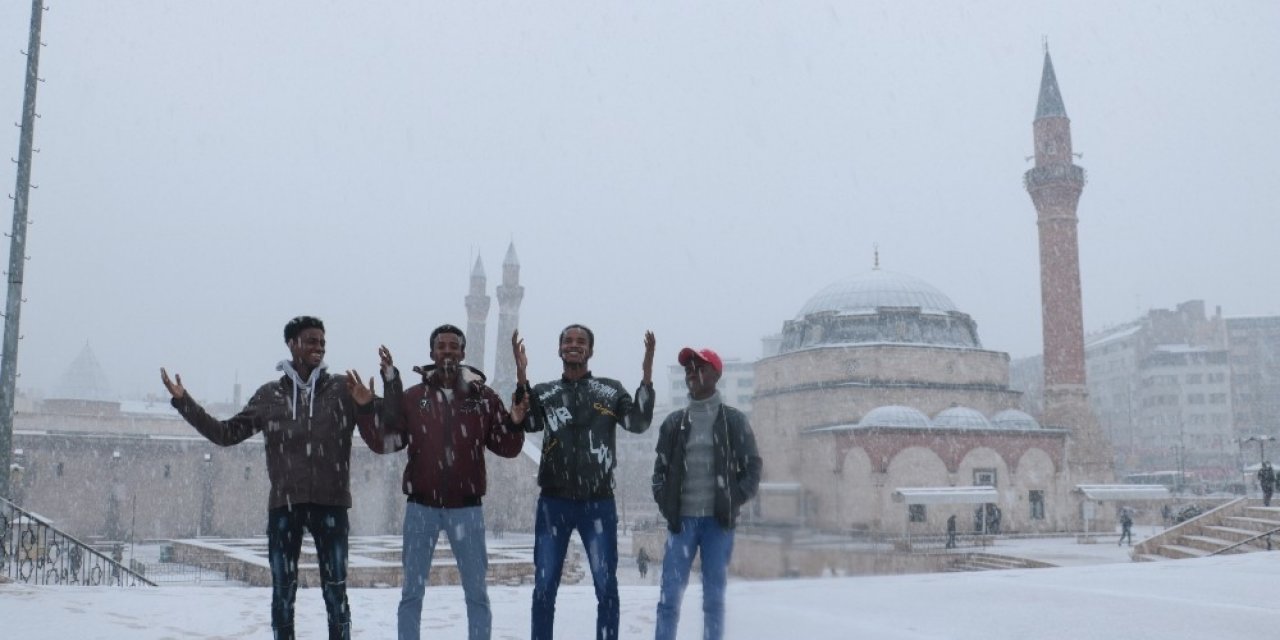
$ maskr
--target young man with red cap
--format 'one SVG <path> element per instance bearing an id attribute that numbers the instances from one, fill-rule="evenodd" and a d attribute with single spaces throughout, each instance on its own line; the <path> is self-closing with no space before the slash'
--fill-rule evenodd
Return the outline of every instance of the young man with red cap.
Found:
<path id="1" fill-rule="evenodd" d="M 682 601 L 695 553 L 702 554 L 704 633 L 705 640 L 721 640 L 724 636 L 725 594 L 728 568 L 734 541 L 734 528 L 741 506 L 755 496 L 760 481 L 762 462 L 749 422 L 742 411 L 722 403 L 716 386 L 723 372 L 723 362 L 714 350 L 685 348 L 679 352 L 678 361 L 685 369 L 685 380 L 689 393 L 689 406 L 671 413 L 660 426 L 652 484 L 654 498 L 668 525 L 669 533 L 664 550 L 655 640 L 674 640 Z"/>

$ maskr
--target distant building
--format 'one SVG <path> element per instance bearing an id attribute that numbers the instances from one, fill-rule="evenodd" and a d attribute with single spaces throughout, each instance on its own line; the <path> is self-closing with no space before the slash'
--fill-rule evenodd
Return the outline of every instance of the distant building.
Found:
<path id="1" fill-rule="evenodd" d="M 1226 319 L 1231 372 L 1232 406 L 1236 431 L 1240 436 L 1261 435 L 1280 436 L 1280 316 L 1263 317 L 1235 317 Z"/>
<path id="2" fill-rule="evenodd" d="M 1090 402 L 1113 443 L 1117 470 L 1122 474 L 1183 471 L 1210 488 L 1237 484 L 1240 468 L 1254 462 L 1261 451 L 1241 447 L 1241 440 L 1254 435 L 1280 437 L 1280 316 L 1225 318 L 1220 307 L 1208 316 L 1203 300 L 1190 300 L 1169 309 L 1154 309 L 1138 319 L 1089 335 L 1086 346 Z M 1037 412 L 1042 393 L 1034 383 L 1043 361 L 1038 356 L 1013 363 L 1013 386 L 1024 390 L 1024 411 Z"/>
<path id="3" fill-rule="evenodd" d="M 878 269 L 833 283 L 810 298 L 795 319 L 784 322 L 779 353 L 756 362 L 753 424 L 764 461 L 765 482 L 751 516 L 758 521 L 801 524 L 826 530 L 897 533 L 942 531 L 950 514 L 970 523 L 973 505 L 946 505 L 908 510 L 892 498 L 899 488 L 995 486 L 1005 531 L 1049 531 L 1070 529 L 1074 510 L 1066 474 L 1068 430 L 1043 427 L 1019 409 L 1020 394 L 1008 386 L 1008 354 L 983 348 L 975 322 L 938 289 L 914 277 Z"/>

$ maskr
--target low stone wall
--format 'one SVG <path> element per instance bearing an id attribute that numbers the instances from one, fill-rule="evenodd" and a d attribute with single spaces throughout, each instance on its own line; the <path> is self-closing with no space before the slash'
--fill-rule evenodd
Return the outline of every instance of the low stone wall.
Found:
<path id="1" fill-rule="evenodd" d="M 172 562 L 223 572 L 229 579 L 255 586 L 271 586 L 271 575 L 265 538 L 246 539 L 206 539 L 173 541 L 172 546 Z M 347 571 L 347 585 L 354 588 L 399 588 L 403 580 L 398 537 L 382 536 L 371 538 L 352 538 Z M 531 549 L 518 545 L 500 545 L 490 544 L 487 581 L 491 584 L 518 585 L 532 582 L 534 574 Z M 429 585 L 461 585 L 460 574 L 447 544 L 442 541 L 437 545 L 429 578 Z M 316 557 L 311 547 L 304 547 L 298 566 L 298 581 L 301 588 L 318 587 L 321 583 Z M 566 575 L 580 575 L 580 556 L 572 552 L 566 559 Z"/>
<path id="2" fill-rule="evenodd" d="M 787 577 L 817 577 L 833 575 L 875 575 L 941 572 L 956 559 L 954 553 L 913 553 L 908 549 L 901 550 L 852 548 L 848 545 L 826 545 L 786 542 L 780 538 L 738 534 L 735 539 L 729 574 L 748 579 L 771 579 Z M 638 554 L 640 548 L 645 548 L 655 566 L 660 567 L 667 533 L 665 529 L 634 533 L 632 540 L 632 554 Z"/>

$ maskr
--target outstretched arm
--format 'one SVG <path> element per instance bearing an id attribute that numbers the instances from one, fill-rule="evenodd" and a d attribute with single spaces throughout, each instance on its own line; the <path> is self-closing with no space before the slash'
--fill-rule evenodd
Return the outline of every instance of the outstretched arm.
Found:
<path id="1" fill-rule="evenodd" d="M 181 416 L 208 440 L 221 446 L 230 446 L 243 441 L 261 429 L 263 424 L 260 395 L 260 390 L 239 413 L 226 421 L 221 421 L 211 416 L 197 403 L 189 395 L 182 384 L 180 375 L 175 374 L 171 380 L 166 369 L 161 367 L 161 379 L 171 396 L 171 405 L 178 410 Z"/>

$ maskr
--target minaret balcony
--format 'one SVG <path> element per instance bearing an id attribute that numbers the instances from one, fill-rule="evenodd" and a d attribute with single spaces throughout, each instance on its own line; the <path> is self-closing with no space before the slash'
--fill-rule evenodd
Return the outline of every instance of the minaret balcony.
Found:
<path id="1" fill-rule="evenodd" d="M 1069 165 L 1056 164 L 1033 167 L 1024 174 L 1024 187 L 1029 191 L 1048 186 L 1073 186 L 1077 188 L 1083 188 L 1087 181 L 1086 171 L 1082 168 L 1073 164 Z"/>

